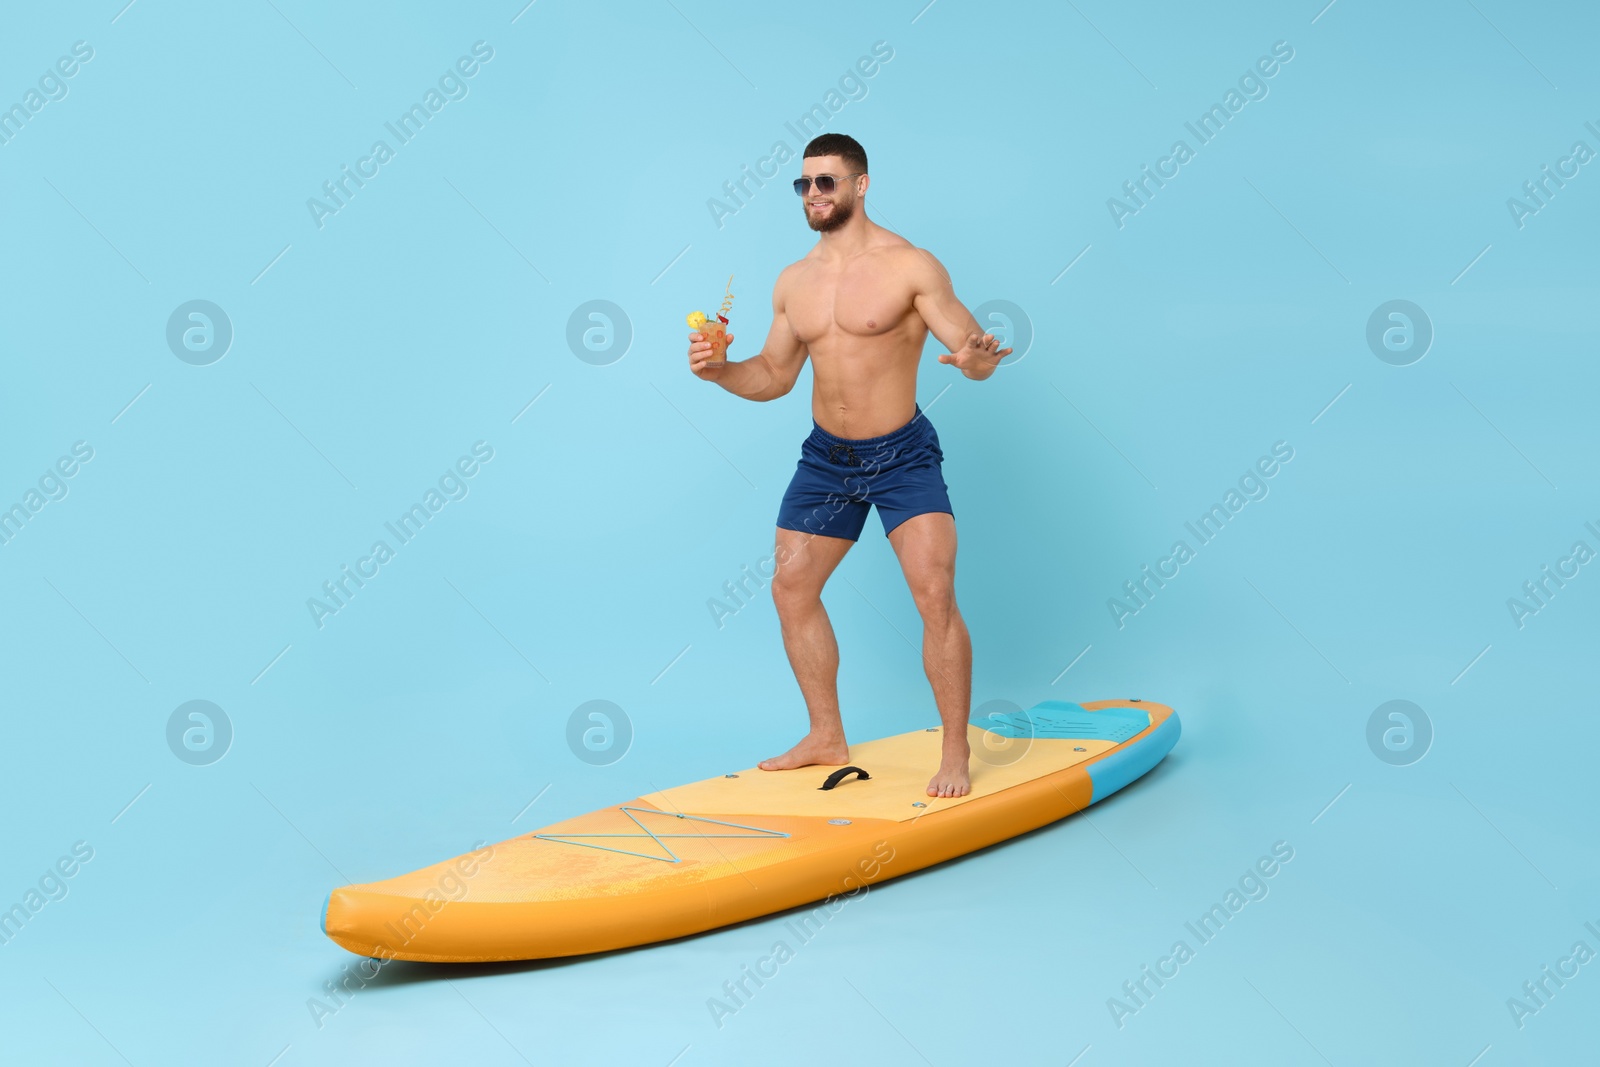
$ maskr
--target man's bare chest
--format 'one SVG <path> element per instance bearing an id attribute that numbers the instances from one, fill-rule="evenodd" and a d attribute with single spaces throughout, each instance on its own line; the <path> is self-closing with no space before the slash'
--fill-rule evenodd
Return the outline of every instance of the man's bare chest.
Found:
<path id="1" fill-rule="evenodd" d="M 915 313 L 912 289 L 882 266 L 861 265 L 832 270 L 817 267 L 800 274 L 786 308 L 788 319 L 797 336 L 804 342 L 813 343 L 838 332 L 865 337 L 886 334 L 906 326 Z"/>

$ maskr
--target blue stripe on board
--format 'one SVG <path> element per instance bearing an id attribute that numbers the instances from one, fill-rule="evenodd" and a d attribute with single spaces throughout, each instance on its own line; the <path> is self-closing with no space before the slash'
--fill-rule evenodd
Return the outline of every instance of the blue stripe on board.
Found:
<path id="1" fill-rule="evenodd" d="M 1178 715 L 1173 713 L 1147 737 L 1138 742 L 1088 765 L 1088 771 L 1093 785 L 1091 803 L 1098 802 L 1142 776 L 1160 762 L 1175 745 L 1181 733 Z"/>

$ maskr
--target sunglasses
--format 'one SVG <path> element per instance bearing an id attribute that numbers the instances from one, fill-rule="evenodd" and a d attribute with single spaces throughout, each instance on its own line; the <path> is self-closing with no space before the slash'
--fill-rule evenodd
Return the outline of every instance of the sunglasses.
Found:
<path id="1" fill-rule="evenodd" d="M 808 194 L 814 182 L 818 193 L 825 195 L 830 194 L 834 191 L 836 184 L 836 179 L 833 175 L 822 174 L 814 178 L 804 177 L 794 180 L 793 186 L 797 195 L 804 196 Z M 858 172 L 846 175 L 843 178 L 851 178 L 865 174 L 867 172 Z"/>

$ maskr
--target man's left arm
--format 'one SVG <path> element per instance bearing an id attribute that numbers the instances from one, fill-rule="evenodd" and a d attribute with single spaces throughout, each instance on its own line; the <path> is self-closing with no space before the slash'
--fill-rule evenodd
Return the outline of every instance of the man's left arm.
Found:
<path id="1" fill-rule="evenodd" d="M 913 263 L 911 274 L 915 288 L 914 306 L 935 337 L 949 349 L 949 354 L 938 357 L 941 363 L 953 365 L 971 380 L 984 380 L 993 374 L 1001 359 L 1012 352 L 1012 348 L 998 349 L 995 337 L 982 331 L 976 319 L 954 294 L 948 273 L 934 256 L 918 248 L 910 258 Z"/>

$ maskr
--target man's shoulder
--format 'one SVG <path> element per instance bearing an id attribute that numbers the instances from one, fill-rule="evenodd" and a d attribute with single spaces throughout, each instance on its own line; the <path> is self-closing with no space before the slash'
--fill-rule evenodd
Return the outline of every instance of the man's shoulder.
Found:
<path id="1" fill-rule="evenodd" d="M 916 246 L 904 237 L 884 227 L 875 225 L 873 245 L 874 250 L 884 255 L 896 257 L 917 252 Z"/>
<path id="2" fill-rule="evenodd" d="M 803 272 L 807 265 L 807 261 L 812 257 L 808 255 L 782 268 L 777 277 L 774 286 L 775 292 L 781 292 L 796 281 L 797 277 Z"/>
<path id="3" fill-rule="evenodd" d="M 936 284 L 946 276 L 944 269 L 931 252 L 895 235 L 895 244 L 883 246 L 882 253 L 900 276 L 924 284 Z"/>

